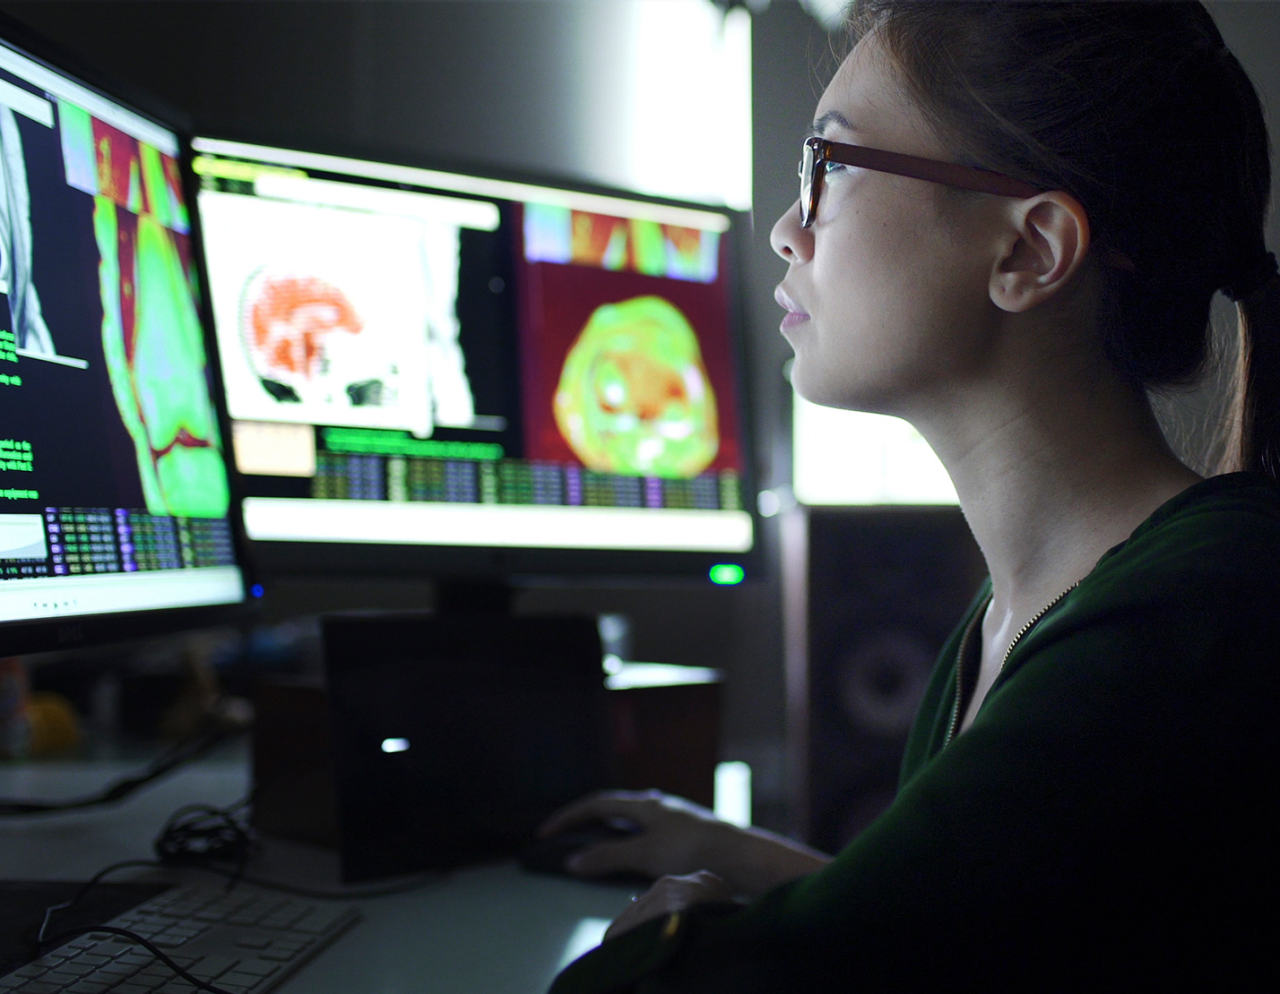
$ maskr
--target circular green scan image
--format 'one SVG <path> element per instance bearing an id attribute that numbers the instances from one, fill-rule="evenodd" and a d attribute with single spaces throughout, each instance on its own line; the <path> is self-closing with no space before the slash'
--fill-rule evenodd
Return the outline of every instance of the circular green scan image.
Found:
<path id="1" fill-rule="evenodd" d="M 558 428 L 574 453 L 591 470 L 620 474 L 686 478 L 698 475 L 712 462 L 719 448 L 717 408 L 695 333 L 682 311 L 666 300 L 655 296 L 645 296 L 597 307 L 567 353 L 553 405 Z"/>

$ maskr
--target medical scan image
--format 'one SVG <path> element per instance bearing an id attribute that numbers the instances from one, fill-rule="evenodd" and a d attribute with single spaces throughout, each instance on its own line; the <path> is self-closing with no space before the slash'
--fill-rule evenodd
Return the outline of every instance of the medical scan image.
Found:
<path id="1" fill-rule="evenodd" d="M 620 474 L 681 478 L 695 477 L 711 464 L 719 448 L 717 406 L 695 331 L 681 310 L 662 297 L 648 295 L 599 306 L 590 316 L 566 356 L 553 403 L 558 428 L 576 456 L 591 470 Z"/>
<path id="2" fill-rule="evenodd" d="M 178 242 L 187 220 L 173 209 L 172 187 L 177 173 L 153 148 L 84 115 L 85 123 L 93 128 L 92 147 L 98 166 L 93 205 L 93 227 L 100 258 L 99 276 L 102 311 L 102 341 L 109 379 L 120 417 L 134 443 L 143 493 L 150 514 L 217 518 L 227 513 L 230 501 L 215 410 L 209 392 L 203 335 L 189 273 Z M 64 134 L 64 146 L 75 144 Z"/>

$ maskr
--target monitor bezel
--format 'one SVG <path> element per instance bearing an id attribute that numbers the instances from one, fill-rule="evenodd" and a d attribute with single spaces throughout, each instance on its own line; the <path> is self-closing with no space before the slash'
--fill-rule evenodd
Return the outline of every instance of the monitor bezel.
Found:
<path id="1" fill-rule="evenodd" d="M 747 582 L 760 579 L 762 520 L 755 505 L 754 438 L 748 374 L 749 339 L 746 330 L 743 295 L 749 213 L 725 207 L 640 193 L 581 179 L 384 147 L 249 132 L 198 129 L 191 140 L 236 142 L 271 149 L 324 155 L 608 197 L 664 206 L 714 212 L 730 219 L 726 235 L 729 294 L 729 329 L 742 457 L 741 486 L 743 509 L 751 516 L 753 545 L 747 552 L 712 552 L 679 550 L 583 549 L 326 542 L 293 542 L 246 539 L 263 582 L 289 578 L 341 579 L 378 576 L 398 579 L 487 580 L 521 585 L 570 580 L 615 584 L 637 579 L 707 582 L 711 567 L 729 562 L 742 566 Z M 194 252 L 204 285 L 208 284 L 203 244 L 196 238 Z M 193 172 L 189 201 L 197 204 L 198 179 Z M 228 408 L 224 396 L 219 409 Z"/>
<path id="2" fill-rule="evenodd" d="M 240 512 L 240 486 L 230 448 L 230 425 L 225 408 L 220 367 L 210 317 L 204 270 L 196 267 L 201 286 L 199 311 L 215 410 L 222 439 L 232 501 L 228 516 L 242 587 L 242 599 L 233 602 L 0 621 L 0 655 L 25 654 L 90 647 L 231 624 L 244 624 L 253 618 L 257 583 Z M 192 185 L 190 138 L 194 127 L 189 116 L 135 86 L 109 78 L 12 17 L 0 11 L 0 39 L 23 54 L 176 134 L 179 148 L 178 161 L 186 195 L 190 197 Z M 188 200 L 193 246 L 197 246 L 195 206 Z"/>

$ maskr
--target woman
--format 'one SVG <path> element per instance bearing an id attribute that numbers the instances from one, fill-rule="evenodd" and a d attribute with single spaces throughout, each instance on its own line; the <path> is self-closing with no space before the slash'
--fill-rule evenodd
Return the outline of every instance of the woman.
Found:
<path id="1" fill-rule="evenodd" d="M 1270 953 L 1268 905 L 1276 889 L 1275 798 L 1280 751 L 1280 492 L 1271 481 L 1280 465 L 1280 294 L 1262 233 L 1271 177 L 1265 127 L 1255 92 L 1201 5 L 1182 3 L 912 3 L 866 0 L 851 12 L 856 44 L 821 99 L 802 168 L 802 202 L 775 224 L 771 243 L 789 267 L 778 293 L 798 391 L 817 403 L 904 416 L 924 435 L 948 469 L 991 576 L 944 650 L 907 747 L 899 796 L 888 811 L 834 859 L 761 832 L 740 832 L 675 799 L 628 794 L 591 798 L 559 814 L 548 831 L 588 817 L 625 816 L 646 831 L 583 853 L 577 871 L 587 875 L 627 869 L 669 874 L 615 923 L 604 945 L 566 969 L 553 991 L 750 991 L 983 989 L 1103 989 L 1252 981 Z M 1220 290 L 1239 304 L 1242 384 L 1222 459 L 1227 473 L 1203 480 L 1171 453 L 1149 408 L 1146 389 L 1189 380 L 1205 367 L 1209 300 Z"/>

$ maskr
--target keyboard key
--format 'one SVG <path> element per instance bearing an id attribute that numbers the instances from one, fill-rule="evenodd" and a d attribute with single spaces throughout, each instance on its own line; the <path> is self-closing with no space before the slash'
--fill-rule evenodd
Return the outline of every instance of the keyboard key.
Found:
<path id="1" fill-rule="evenodd" d="M 142 973 L 135 976 L 127 981 L 128 984 L 136 985 L 150 991 L 164 984 L 170 979 L 175 977 L 176 975 L 173 971 L 166 968 L 163 974 L 150 974 Z"/>
<path id="2" fill-rule="evenodd" d="M 80 980 L 83 975 L 79 973 L 74 973 L 60 969 L 50 971 L 40 978 L 41 981 L 52 984 L 56 984 L 63 987 Z"/>
<path id="3" fill-rule="evenodd" d="M 131 980 L 120 984 L 111 989 L 113 994 L 150 994 L 152 988 L 145 985 L 135 983 Z"/>
<path id="4" fill-rule="evenodd" d="M 260 950 L 268 948 L 272 941 L 271 937 L 252 933 L 243 933 L 234 940 L 234 944 L 238 947 L 242 948 Z"/>
<path id="5" fill-rule="evenodd" d="M 77 982 L 67 988 L 68 994 L 101 994 L 108 989 L 109 984 L 95 980 L 86 979 Z"/>
<path id="6" fill-rule="evenodd" d="M 78 959 L 68 960 L 58 965 L 55 972 L 62 974 L 72 974 L 78 977 L 83 976 L 92 972 L 98 964 L 86 963 Z"/>
<path id="7" fill-rule="evenodd" d="M 118 961 L 99 966 L 96 973 L 107 977 L 111 977 L 117 980 L 132 975 L 138 971 L 141 965 L 133 963 L 125 963 Z"/>
<path id="8" fill-rule="evenodd" d="M 239 963 L 236 969 L 239 973 L 254 975 L 260 977 L 266 977 L 276 972 L 280 968 L 277 964 L 261 960 L 257 957 L 248 957 Z"/>
<path id="9" fill-rule="evenodd" d="M 190 973 L 202 979 L 209 979 L 216 978 L 236 965 L 239 961 L 238 959 L 216 954 L 204 957 L 188 969 Z"/>
<path id="10" fill-rule="evenodd" d="M 21 994 L 59 994 L 60 990 L 60 986 L 40 981 L 30 981 L 20 989 Z"/>
<path id="11" fill-rule="evenodd" d="M 76 962 L 86 964 L 93 966 L 99 966 L 107 963 L 111 961 L 111 956 L 103 955 L 95 951 L 96 952 L 85 952 L 76 958 Z"/>
<path id="12" fill-rule="evenodd" d="M 39 966 L 33 963 L 13 971 L 13 976 L 28 979 L 32 979 L 43 976 L 50 969 L 46 966 Z"/>

